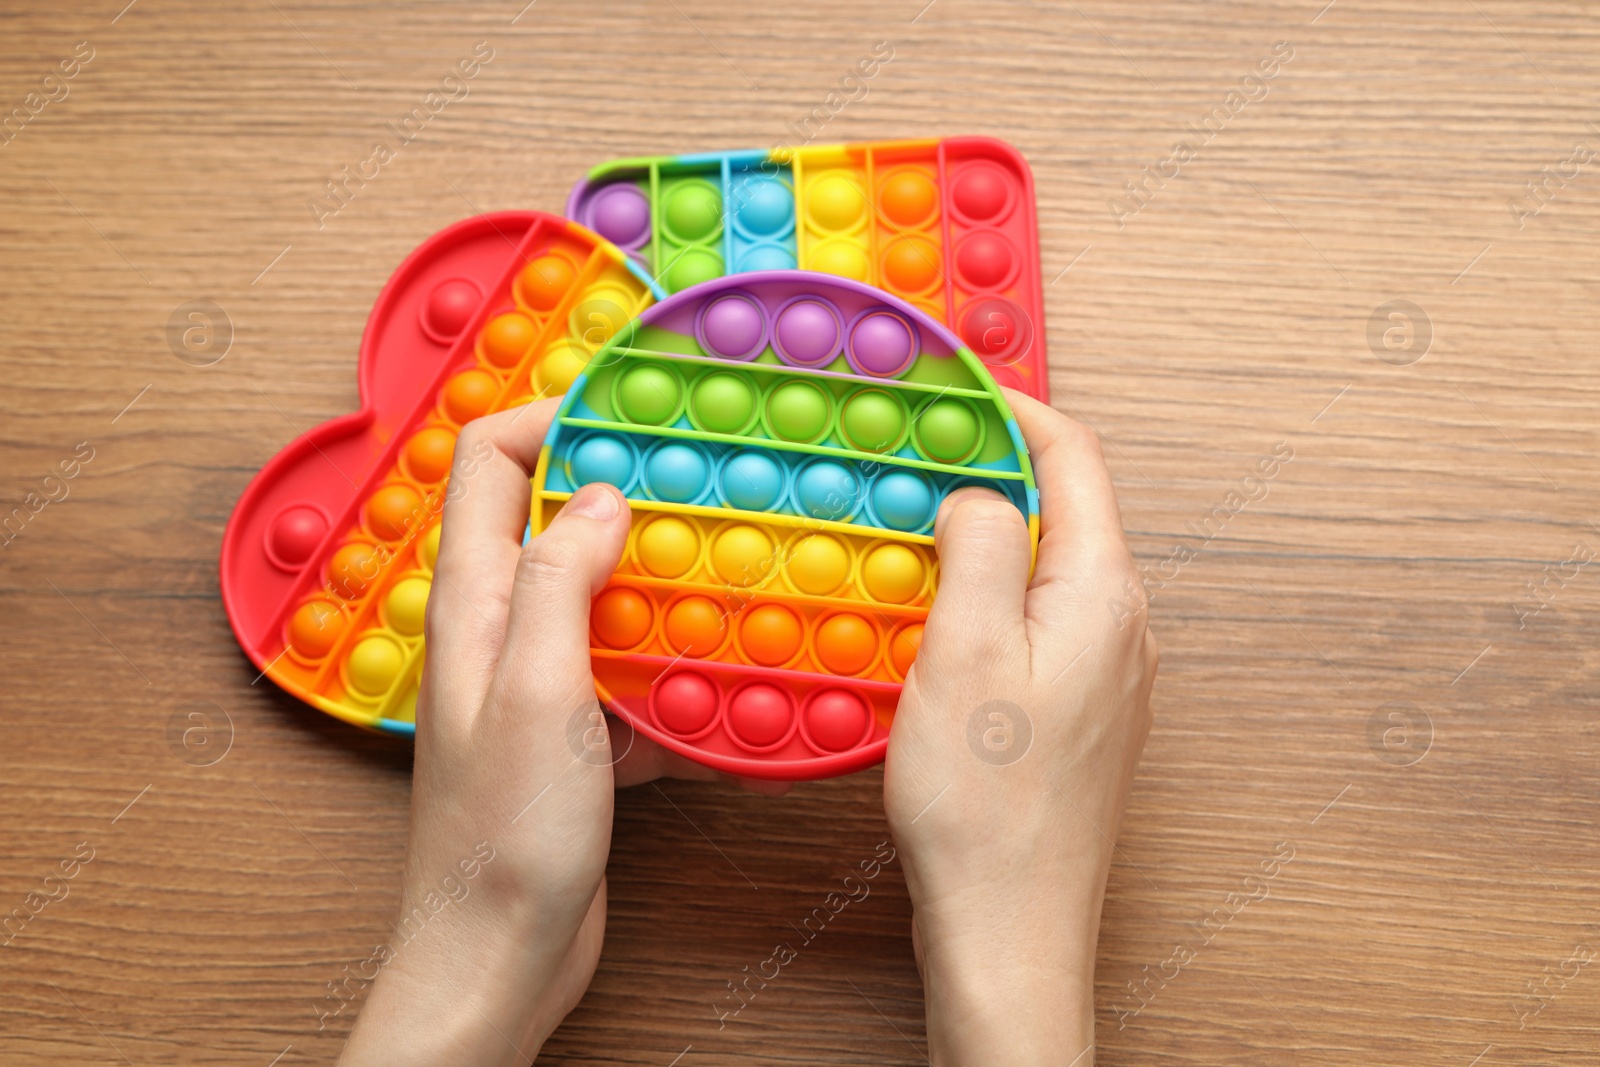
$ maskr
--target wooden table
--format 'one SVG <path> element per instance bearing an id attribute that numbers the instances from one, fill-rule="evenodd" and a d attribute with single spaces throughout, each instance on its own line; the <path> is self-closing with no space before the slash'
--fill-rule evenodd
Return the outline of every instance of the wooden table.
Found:
<path id="1" fill-rule="evenodd" d="M 217 594 L 218 539 L 251 473 L 301 431 L 357 406 L 353 356 L 369 306 L 395 264 L 428 234 L 477 210 L 561 207 L 571 182 L 606 157 L 774 144 L 882 40 L 894 57 L 824 128 L 830 141 L 989 132 L 1018 144 L 1036 173 L 1056 402 L 1103 434 L 1165 652 L 1153 731 L 1110 881 L 1099 960 L 1100 1063 L 1500 1064 L 1592 1060 L 1600 1047 L 1600 649 L 1600 494 L 1600 253 L 1600 24 L 1578 4 L 1461 3 L 981 4 L 966 0 L 770 5 L 752 22 L 737 3 L 326 5 L 280 0 L 225 11 L 193 0 L 10 7 L 0 33 L 5 111 L 47 98 L 0 146 L 3 511 L 51 496 L 1 553 L 0 912 L 57 895 L 0 950 L 0 1059 L 8 1064 L 331 1063 L 356 1009 L 328 1015 L 327 985 L 384 939 L 396 902 L 409 788 L 409 747 L 309 712 L 256 677 L 232 639 Z M 606 951 L 589 997 L 548 1046 L 549 1063 L 923 1063 L 922 1005 L 897 866 L 724 1027 L 727 990 L 886 837 L 878 772 L 801 787 L 782 801 L 672 781 L 619 798 Z M 494 58 L 421 135 L 320 229 L 307 203 L 483 40 Z M 175 359 L 165 337 L 172 310 L 196 298 L 222 306 L 235 334 L 225 359 L 201 368 Z M 226 712 L 232 747 L 212 766 L 186 764 L 168 724 L 194 707 Z M 1274 448 L 1288 455 L 1271 480 L 1245 480 Z"/>

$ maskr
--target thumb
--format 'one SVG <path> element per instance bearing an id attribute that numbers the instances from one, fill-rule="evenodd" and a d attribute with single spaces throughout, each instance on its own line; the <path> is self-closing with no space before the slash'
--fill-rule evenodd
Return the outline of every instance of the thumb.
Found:
<path id="1" fill-rule="evenodd" d="M 547 528 L 522 548 L 512 589 L 505 639 L 496 673 L 495 687 L 503 699 L 499 706 L 520 709 L 593 696 L 589 649 L 590 603 L 614 571 L 622 555 L 630 529 L 630 507 L 620 492 L 609 484 L 593 483 L 578 488 Z"/>
<path id="2" fill-rule="evenodd" d="M 942 502 L 935 525 L 935 542 L 939 563 L 939 584 L 927 625 L 925 644 L 940 644 L 945 631 L 960 636 L 961 644 L 969 649 L 982 646 L 974 637 L 1002 638 L 1010 635 L 1022 622 L 1032 557 L 1027 522 L 1015 504 L 990 489 L 970 487 L 957 490 Z"/>

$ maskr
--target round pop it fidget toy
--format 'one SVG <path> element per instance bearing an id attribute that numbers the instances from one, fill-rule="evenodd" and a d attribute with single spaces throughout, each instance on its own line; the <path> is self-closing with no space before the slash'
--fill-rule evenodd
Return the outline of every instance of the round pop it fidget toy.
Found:
<path id="1" fill-rule="evenodd" d="M 364 409 L 303 434 L 262 469 L 236 506 L 224 537 L 220 587 L 238 640 L 263 673 L 299 699 L 349 721 L 392 733 L 413 733 L 417 684 L 424 654 L 423 620 L 438 549 L 439 520 L 460 427 L 475 417 L 568 388 L 597 349 L 657 294 L 637 266 L 587 230 L 556 216 L 532 212 L 506 212 L 465 221 L 434 236 L 401 265 L 376 302 L 361 347 L 359 370 Z M 684 494 L 698 477 L 693 457 L 666 450 L 652 459 L 648 475 L 664 494 Z M 596 477 L 615 476 L 618 460 L 599 447 L 587 453 Z M 606 640 L 622 640 L 628 633 L 625 612 Z M 631 205 L 613 193 L 614 210 L 625 213 Z M 635 224 L 648 228 L 648 208 Z"/>
<path id="2" fill-rule="evenodd" d="M 592 607 L 591 644 L 596 690 L 609 708 L 656 742 L 718 770 L 743 776 L 795 780 L 849 773 L 878 761 L 938 583 L 931 528 L 941 499 L 959 486 L 982 485 L 1003 494 L 1022 511 L 1037 542 L 1039 504 L 1024 443 L 1000 391 L 981 363 L 950 331 L 912 305 L 857 282 L 811 272 L 775 271 L 737 275 L 698 285 L 649 308 L 602 349 L 571 388 L 545 441 L 534 479 L 532 530 L 539 532 L 578 486 L 599 480 L 616 486 L 632 503 L 632 528 L 623 561 Z M 929 194 L 908 184 L 897 203 L 910 218 Z M 853 210 L 844 190 L 821 206 L 838 222 Z M 692 199 L 675 227 L 692 229 L 702 206 Z"/>

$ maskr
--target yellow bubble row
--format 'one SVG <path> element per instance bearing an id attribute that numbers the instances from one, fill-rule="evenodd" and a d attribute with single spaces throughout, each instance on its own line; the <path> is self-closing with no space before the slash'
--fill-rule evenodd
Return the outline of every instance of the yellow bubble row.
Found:
<path id="1" fill-rule="evenodd" d="M 631 531 L 626 560 L 644 574 L 663 579 L 718 584 L 737 589 L 761 589 L 777 578 L 792 591 L 806 595 L 848 599 L 849 591 L 881 604 L 914 605 L 933 593 L 935 563 L 925 546 L 884 539 L 854 538 L 805 528 L 797 531 L 744 521 L 729 521 L 714 525 L 689 515 L 637 513 L 646 516 Z"/>

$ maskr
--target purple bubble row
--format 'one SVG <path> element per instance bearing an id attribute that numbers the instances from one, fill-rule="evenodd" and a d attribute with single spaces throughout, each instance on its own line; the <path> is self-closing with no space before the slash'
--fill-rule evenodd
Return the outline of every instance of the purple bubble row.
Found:
<path id="1" fill-rule="evenodd" d="M 878 378 L 895 378 L 907 371 L 921 351 L 921 336 L 916 324 L 899 312 L 886 306 L 869 307 L 847 320 L 836 304 L 818 295 L 801 293 L 780 302 L 771 313 L 761 301 L 744 290 L 722 291 L 705 302 L 695 317 L 695 336 L 703 350 L 715 356 L 736 361 L 752 361 L 770 344 L 782 363 L 799 368 L 821 368 L 835 360 L 842 350 L 850 367 L 858 374 Z"/>

